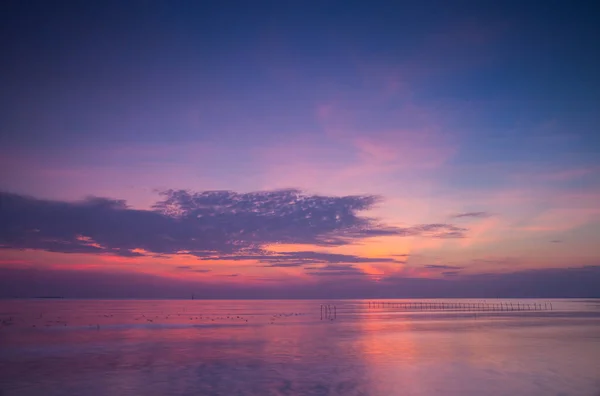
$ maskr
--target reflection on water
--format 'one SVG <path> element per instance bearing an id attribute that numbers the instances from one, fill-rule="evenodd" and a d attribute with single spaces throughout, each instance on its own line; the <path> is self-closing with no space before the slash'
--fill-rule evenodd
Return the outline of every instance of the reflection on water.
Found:
<path id="1" fill-rule="evenodd" d="M 321 301 L 160 301 L 0 300 L 0 390 L 5 395 L 371 395 L 599 395 L 600 388 L 600 300 L 552 300 L 553 311 L 404 310 L 393 301 L 385 307 L 373 307 L 366 301 L 332 301 L 327 303 L 336 307 L 336 319 L 322 318 Z M 506 305 L 531 302 L 503 300 Z M 541 306 L 549 301 L 537 301 Z"/>

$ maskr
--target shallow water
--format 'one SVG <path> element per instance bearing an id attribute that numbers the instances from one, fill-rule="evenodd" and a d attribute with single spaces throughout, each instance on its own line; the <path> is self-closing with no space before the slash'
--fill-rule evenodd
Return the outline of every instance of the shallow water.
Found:
<path id="1" fill-rule="evenodd" d="M 402 299 L 375 305 L 366 301 L 313 301 L 89 300 L 0 300 L 0 395 L 368 395 L 379 396 L 402 395 L 600 395 L 600 300 L 488 300 L 484 306 L 482 300 L 424 300 L 408 305 Z M 323 302 L 332 308 L 323 310 Z"/>

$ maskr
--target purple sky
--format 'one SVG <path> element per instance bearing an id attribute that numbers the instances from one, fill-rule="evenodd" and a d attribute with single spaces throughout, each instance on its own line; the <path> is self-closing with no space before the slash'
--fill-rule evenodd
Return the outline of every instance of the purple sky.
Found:
<path id="1" fill-rule="evenodd" d="M 170 297 L 195 293 L 204 297 L 519 296 L 598 296 L 600 288 L 600 78 L 600 33 L 593 4 L 546 1 L 543 5 L 519 1 L 487 2 L 458 1 L 380 2 L 224 2 L 9 1 L 0 6 L 0 132 L 0 297 L 32 295 Z"/>

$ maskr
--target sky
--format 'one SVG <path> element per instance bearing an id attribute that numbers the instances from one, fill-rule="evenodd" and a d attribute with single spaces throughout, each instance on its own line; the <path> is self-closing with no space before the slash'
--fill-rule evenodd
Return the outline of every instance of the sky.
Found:
<path id="1" fill-rule="evenodd" d="M 132 297 L 213 298 L 554 297 L 600 296 L 600 27 L 594 2 L 454 1 L 135 1 L 9 1 L 0 7 L 0 296 Z"/>

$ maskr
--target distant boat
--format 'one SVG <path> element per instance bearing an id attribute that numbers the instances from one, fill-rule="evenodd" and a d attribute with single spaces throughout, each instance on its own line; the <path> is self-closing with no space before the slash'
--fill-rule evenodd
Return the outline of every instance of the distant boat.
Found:
<path id="1" fill-rule="evenodd" d="M 62 299 L 65 297 L 61 296 L 36 296 L 35 299 Z"/>

